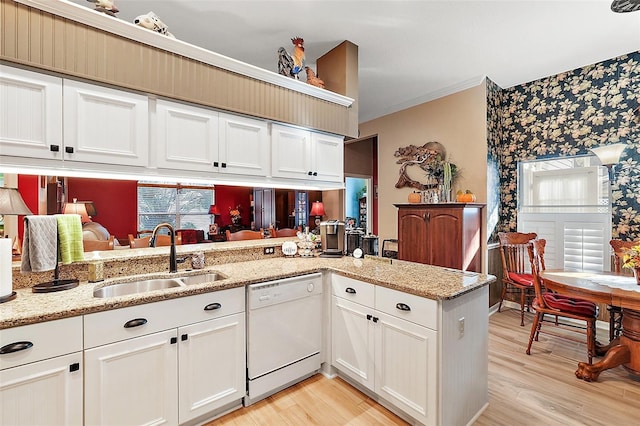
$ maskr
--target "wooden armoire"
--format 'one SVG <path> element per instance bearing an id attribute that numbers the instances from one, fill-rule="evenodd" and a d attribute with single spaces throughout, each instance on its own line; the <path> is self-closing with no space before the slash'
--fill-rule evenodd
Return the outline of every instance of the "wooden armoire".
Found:
<path id="1" fill-rule="evenodd" d="M 476 272 L 481 272 L 482 210 L 485 204 L 471 203 L 440 203 L 438 204 L 394 204 L 398 209 L 398 259 Z"/>

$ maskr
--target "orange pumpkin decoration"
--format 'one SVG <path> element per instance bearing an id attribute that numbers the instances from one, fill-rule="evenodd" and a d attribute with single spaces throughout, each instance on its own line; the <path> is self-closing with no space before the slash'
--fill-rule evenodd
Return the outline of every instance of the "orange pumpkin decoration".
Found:
<path id="1" fill-rule="evenodd" d="M 419 192 L 415 192 L 415 191 L 408 195 L 408 202 L 411 203 L 420 203 L 421 201 L 421 195 Z"/>
<path id="2" fill-rule="evenodd" d="M 477 201 L 476 200 L 476 195 L 472 193 L 468 192 L 464 193 L 460 193 L 456 195 L 456 200 L 459 202 L 464 202 L 468 203 Z"/>

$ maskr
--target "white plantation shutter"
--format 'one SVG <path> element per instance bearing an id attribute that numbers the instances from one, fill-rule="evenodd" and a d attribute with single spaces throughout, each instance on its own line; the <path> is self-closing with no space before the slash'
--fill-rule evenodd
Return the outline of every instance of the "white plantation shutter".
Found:
<path id="1" fill-rule="evenodd" d="M 564 236 L 564 269 L 572 270 L 601 271 L 605 270 L 605 264 L 608 270 L 609 262 L 605 261 L 610 257 L 604 255 L 609 253 L 610 228 L 610 224 L 594 222 L 570 222 L 564 224 L 564 228 L 563 232 Z M 609 227 L 609 232 L 605 231 L 607 226 Z"/>

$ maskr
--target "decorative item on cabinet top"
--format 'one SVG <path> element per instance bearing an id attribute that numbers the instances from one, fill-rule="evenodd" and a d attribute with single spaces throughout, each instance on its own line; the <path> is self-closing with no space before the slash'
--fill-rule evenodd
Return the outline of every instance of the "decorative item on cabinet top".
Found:
<path id="1" fill-rule="evenodd" d="M 446 150 L 443 145 L 438 142 L 428 142 L 421 146 L 410 145 L 405 147 L 398 148 L 393 155 L 400 158 L 395 162 L 401 165 L 399 173 L 399 178 L 395 186 L 397 188 L 408 186 L 422 191 L 442 187 L 443 196 L 441 201 L 447 201 L 450 197 L 451 186 L 459 172 L 457 166 L 446 159 Z M 417 166 L 424 175 L 413 178 L 409 175 L 412 166 Z M 424 179 L 426 183 L 421 183 L 420 178 Z"/>

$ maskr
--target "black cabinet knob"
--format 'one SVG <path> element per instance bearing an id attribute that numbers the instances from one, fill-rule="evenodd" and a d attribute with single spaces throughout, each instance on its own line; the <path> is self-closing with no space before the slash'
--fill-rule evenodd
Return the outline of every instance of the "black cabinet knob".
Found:
<path id="1" fill-rule="evenodd" d="M 59 145 L 52 145 L 54 144 L 50 145 L 50 151 L 55 152 L 59 152 L 60 148 Z"/>
<path id="2" fill-rule="evenodd" d="M 75 153 L 74 152 L 74 148 L 72 147 L 65 147 L 65 152 L 69 154 Z"/>

